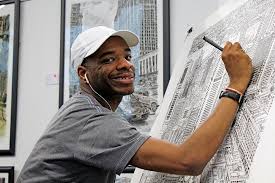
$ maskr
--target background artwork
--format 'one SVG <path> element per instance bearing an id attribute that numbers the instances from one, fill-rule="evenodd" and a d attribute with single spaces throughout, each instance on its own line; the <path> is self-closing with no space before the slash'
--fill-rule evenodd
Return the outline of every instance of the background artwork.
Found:
<path id="1" fill-rule="evenodd" d="M 3 15 L 5 16 L 0 16 L 0 138 L 5 136 L 8 133 L 7 124 L 6 103 L 7 101 L 7 88 L 8 62 L 9 52 L 10 24 L 10 20 L 9 15 Z"/>
<path id="2" fill-rule="evenodd" d="M 73 42 L 79 34 L 89 28 L 101 25 L 121 30 L 126 29 L 135 33 L 140 38 L 140 43 L 136 46 L 131 48 L 132 52 L 132 61 L 135 66 L 135 92 L 128 96 L 124 96 L 120 106 L 118 107 L 117 111 L 142 133 L 149 133 L 155 119 L 160 103 L 163 98 L 163 94 L 168 84 L 170 76 L 170 53 L 169 49 L 170 37 L 170 30 L 169 26 L 162 26 L 169 23 L 169 0 L 164 1 L 160 0 L 69 0 L 61 0 L 62 12 L 64 19 L 61 23 L 61 36 L 60 75 L 59 107 L 79 90 L 79 82 L 78 77 L 72 68 L 70 60 L 70 49 Z M 124 176 L 134 172 L 135 167 L 129 165 L 124 171 L 124 175 L 117 178 L 117 181 L 124 182 L 130 181 L 129 177 Z"/>
<path id="3" fill-rule="evenodd" d="M 17 79 L 19 47 L 19 7 L 19 1 L 18 0 L 14 1 L 6 1 L 0 2 L 0 155 L 13 155 L 15 150 L 15 131 L 17 111 Z"/>
<path id="4" fill-rule="evenodd" d="M 2 176 L 0 172 L 0 183 L 6 183 L 8 179 L 8 176 L 4 174 Z"/>
<path id="5" fill-rule="evenodd" d="M 160 83 L 158 83 L 158 78 L 162 77 L 159 71 L 159 65 L 161 64 L 158 58 L 160 58 L 160 53 L 158 47 L 158 39 L 157 8 L 157 0 L 118 0 L 118 8 L 114 24 L 115 29 L 119 30 L 129 30 L 137 34 L 140 40 L 139 44 L 132 49 L 133 62 L 136 68 L 135 91 L 134 93 L 128 96 L 124 96 L 121 104 L 119 105 L 118 110 L 124 117 L 140 131 L 145 133 L 149 133 L 154 121 L 159 104 L 162 97 L 162 93 Z"/>
<path id="6" fill-rule="evenodd" d="M 140 39 L 140 43 L 136 46 L 132 48 L 132 59 L 136 69 L 135 92 L 128 96 L 123 97 L 123 101 L 116 110 L 140 131 L 143 133 L 149 133 L 154 121 L 160 103 L 163 97 L 163 73 L 160 69 L 162 66 L 162 49 L 159 49 L 159 38 L 157 12 L 157 0 L 103 0 L 99 1 L 95 0 L 71 0 L 66 2 L 65 39 L 65 49 L 64 78 L 64 93 L 63 97 L 65 101 L 79 90 L 79 82 L 78 77 L 70 64 L 70 48 L 73 42 L 79 34 L 89 28 L 100 25 L 104 25 L 108 27 L 112 27 L 117 30 L 129 30 L 135 33 Z"/>
<path id="7" fill-rule="evenodd" d="M 253 62 L 254 72 L 253 78 L 244 98 L 244 101 L 238 113 L 233 127 L 221 147 L 211 161 L 207 166 L 201 176 L 181 176 L 138 170 L 132 182 L 148 183 L 167 182 L 186 182 L 190 183 L 209 182 L 247 182 L 250 175 L 250 168 L 261 137 L 264 132 L 264 125 L 269 114 L 270 109 L 275 107 L 273 103 L 275 92 L 275 77 L 275 2 L 272 0 L 250 0 L 233 11 L 218 22 L 196 37 L 187 56 L 187 61 L 185 65 L 179 63 L 177 67 L 183 66 L 181 70 L 177 68 L 170 82 L 175 82 L 173 90 L 169 91 L 172 87 L 168 88 L 169 106 L 167 110 L 163 107 L 160 113 L 166 113 L 159 117 L 153 128 L 152 133 L 161 138 L 177 144 L 182 143 L 210 114 L 218 101 L 218 97 L 220 93 L 228 84 L 228 77 L 226 73 L 222 62 L 220 58 L 221 52 L 201 39 L 205 35 L 218 43 L 222 45 L 227 41 L 239 41 L 250 56 Z"/>
<path id="8" fill-rule="evenodd" d="M 64 78 L 64 101 L 65 101 L 78 91 L 79 87 L 79 82 L 78 77 L 76 73 L 72 67 L 70 63 L 70 49 L 72 44 L 78 35 L 82 32 L 88 29 L 96 26 L 103 25 L 109 27 L 114 27 L 114 21 L 117 10 L 117 0 L 70 0 L 66 2 L 66 10 L 65 27 L 65 55 Z"/>

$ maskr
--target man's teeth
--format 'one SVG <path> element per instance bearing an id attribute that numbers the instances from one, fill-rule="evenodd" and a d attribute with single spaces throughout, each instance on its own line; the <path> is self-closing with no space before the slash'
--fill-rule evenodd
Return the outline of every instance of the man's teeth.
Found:
<path id="1" fill-rule="evenodd" d="M 120 80 L 127 79 L 132 79 L 127 77 L 126 77 L 124 78 L 116 78 Z"/>

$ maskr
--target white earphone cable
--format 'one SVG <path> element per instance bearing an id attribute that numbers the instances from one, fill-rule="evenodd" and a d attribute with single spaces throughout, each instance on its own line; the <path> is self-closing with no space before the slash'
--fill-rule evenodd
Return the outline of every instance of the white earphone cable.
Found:
<path id="1" fill-rule="evenodd" d="M 95 94 L 97 94 L 108 106 L 111 111 L 113 111 L 111 105 L 106 101 L 108 100 L 104 100 L 106 99 L 99 94 L 99 93 L 94 90 L 89 81 L 85 73 L 85 76 L 84 76 L 87 81 L 87 82 L 89 86 Z"/>

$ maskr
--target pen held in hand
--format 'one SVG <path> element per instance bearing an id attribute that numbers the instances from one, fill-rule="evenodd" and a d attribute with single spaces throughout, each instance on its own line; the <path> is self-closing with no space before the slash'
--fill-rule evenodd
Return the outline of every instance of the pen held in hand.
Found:
<path id="1" fill-rule="evenodd" d="M 213 46 L 221 51 L 223 51 L 223 48 L 213 41 L 205 36 L 203 38 L 204 42 L 205 41 Z"/>

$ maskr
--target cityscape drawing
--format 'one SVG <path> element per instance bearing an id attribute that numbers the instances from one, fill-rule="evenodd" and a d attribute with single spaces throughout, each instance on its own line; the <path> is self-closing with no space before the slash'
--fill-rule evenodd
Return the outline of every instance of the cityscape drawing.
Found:
<path id="1" fill-rule="evenodd" d="M 203 36 L 207 36 L 221 45 L 228 40 L 239 41 L 248 54 L 252 59 L 254 70 L 252 81 L 245 95 L 243 103 L 239 110 L 230 133 L 228 134 L 219 150 L 208 164 L 203 172 L 200 176 L 181 176 L 142 170 L 140 176 L 132 182 L 149 183 L 169 183 L 173 182 L 188 183 L 197 183 L 201 182 L 206 183 L 223 183 L 232 182 L 245 183 L 249 177 L 250 168 L 261 137 L 264 131 L 264 125 L 268 116 L 274 100 L 275 88 L 275 1 L 271 0 L 249 0 L 195 38 L 187 58 L 187 62 L 181 73 L 177 73 L 178 81 L 176 90 L 171 92 L 173 96 L 165 115 L 163 120 L 160 125 L 162 125 L 159 133 L 159 137 L 178 144 L 183 142 L 210 114 L 218 101 L 219 94 L 227 85 L 229 80 L 220 57 L 221 52 L 202 40 Z M 170 80 L 177 80 L 175 77 Z"/>
<path id="2" fill-rule="evenodd" d="M 158 61 L 158 45 L 157 22 L 157 0 L 104 0 L 100 1 L 92 0 L 74 0 L 71 1 L 69 18 L 69 34 L 66 34 L 67 36 L 68 47 L 70 47 L 77 36 L 79 34 L 88 28 L 100 25 L 103 25 L 113 27 L 117 30 L 129 30 L 135 33 L 140 39 L 140 43 L 131 49 L 132 53 L 132 59 L 136 69 L 135 92 L 129 96 L 125 96 L 117 111 L 139 130 L 148 134 L 154 121 L 159 105 L 159 93 L 162 94 L 159 90 L 159 84 L 157 83 L 159 75 L 158 68 L 160 63 Z M 65 69 L 65 82 L 67 76 L 68 84 L 67 90 L 64 95 L 66 100 L 79 90 L 79 86 L 78 77 L 70 65 L 66 71 Z M 66 57 L 69 63 L 69 56 Z"/>
<path id="3" fill-rule="evenodd" d="M 139 130 L 145 133 L 149 133 L 155 119 L 157 109 L 159 105 L 158 96 L 159 98 L 159 84 L 157 83 L 159 75 L 158 68 L 159 61 L 158 60 L 158 49 L 157 16 L 157 0 L 118 0 L 118 8 L 114 24 L 115 30 L 129 30 L 133 32 L 138 36 L 140 40 L 139 44 L 131 49 L 134 64 L 136 69 L 135 88 L 135 92 L 128 96 L 124 96 L 121 104 L 119 105 L 118 110 L 125 118 Z"/>
<path id="4" fill-rule="evenodd" d="M 0 138 L 2 135 L 2 137 L 6 135 L 6 131 L 7 117 L 6 111 L 7 93 L 7 82 L 8 72 L 7 68 L 8 66 L 9 46 L 9 37 L 10 39 L 9 24 L 10 24 L 9 15 L 4 15 L 6 16 L 0 16 Z"/>

